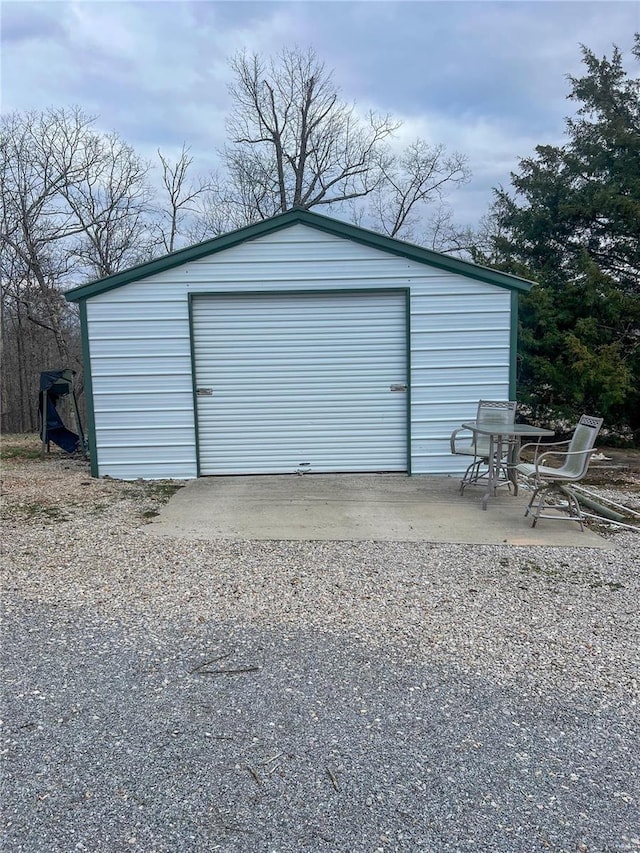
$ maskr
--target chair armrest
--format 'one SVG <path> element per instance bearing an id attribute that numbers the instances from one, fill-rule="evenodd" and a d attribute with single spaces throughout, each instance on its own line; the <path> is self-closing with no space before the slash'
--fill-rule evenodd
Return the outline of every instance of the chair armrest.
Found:
<path id="1" fill-rule="evenodd" d="M 558 442 L 546 442 L 542 445 L 540 440 L 536 442 L 532 442 L 525 444 L 521 446 L 521 450 L 530 447 L 541 447 L 546 450 L 546 448 L 552 447 L 556 447 L 560 446 L 569 445 L 571 440 L 569 440 Z"/>
<path id="2" fill-rule="evenodd" d="M 466 433 L 470 433 L 471 431 L 464 428 L 458 428 L 451 433 L 450 439 L 450 443 L 451 453 L 455 455 L 456 449 L 455 444 L 458 434 L 462 432 Z"/>
<path id="3" fill-rule="evenodd" d="M 540 439 L 536 442 L 530 442 L 521 446 L 518 453 L 521 455 L 523 451 L 529 448 L 535 448 L 534 463 L 540 451 L 546 452 L 551 447 L 569 446 L 571 440 L 541 444 Z"/>
<path id="4" fill-rule="evenodd" d="M 597 448 L 593 448 L 589 450 L 567 451 L 568 452 L 557 451 L 552 451 L 543 453 L 534 460 L 535 472 L 538 474 L 539 466 L 543 464 L 543 460 L 548 457 L 561 457 L 562 459 L 566 459 L 571 456 L 580 455 L 587 455 L 589 458 L 594 452 L 595 454 Z"/>

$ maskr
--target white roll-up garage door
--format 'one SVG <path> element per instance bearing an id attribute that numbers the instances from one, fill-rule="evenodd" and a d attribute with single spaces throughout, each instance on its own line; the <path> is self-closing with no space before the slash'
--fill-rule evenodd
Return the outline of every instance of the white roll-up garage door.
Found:
<path id="1" fill-rule="evenodd" d="M 297 293 L 194 296 L 192 310 L 200 472 L 204 475 L 261 473 L 407 471 L 407 327 L 405 291 L 329 292 Z"/>

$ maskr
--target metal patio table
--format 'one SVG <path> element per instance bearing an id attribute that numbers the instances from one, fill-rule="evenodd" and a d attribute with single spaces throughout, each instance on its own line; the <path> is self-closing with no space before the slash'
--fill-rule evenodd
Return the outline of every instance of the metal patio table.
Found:
<path id="1" fill-rule="evenodd" d="M 509 444 L 507 468 L 509 481 L 514 485 L 514 494 L 517 495 L 517 480 L 514 467 L 519 455 L 522 439 L 550 437 L 555 435 L 555 431 L 524 424 L 479 424 L 475 421 L 462 423 L 462 427 L 471 431 L 476 435 L 489 436 L 488 484 L 488 488 L 482 498 L 482 509 L 486 510 L 490 496 L 495 496 L 498 482 L 496 459 L 501 460 L 505 441 Z"/>

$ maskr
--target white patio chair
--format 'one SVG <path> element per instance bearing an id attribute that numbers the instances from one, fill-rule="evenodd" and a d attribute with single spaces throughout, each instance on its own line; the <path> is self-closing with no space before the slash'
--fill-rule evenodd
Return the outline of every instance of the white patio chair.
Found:
<path id="1" fill-rule="evenodd" d="M 591 458 L 596 449 L 594 445 L 603 422 L 603 418 L 598 418 L 582 414 L 571 440 L 546 444 L 524 445 L 521 451 L 532 446 L 537 449 L 532 463 L 520 462 L 515 467 L 518 476 L 524 480 L 526 485 L 533 489 L 533 493 L 525 512 L 525 516 L 532 515 L 532 528 L 540 518 L 577 521 L 584 531 L 583 517 L 577 498 L 568 486 L 582 479 L 587 472 Z M 554 458 L 560 463 L 559 467 L 553 467 L 545 463 Z M 563 446 L 567 450 L 558 450 Z"/>
<path id="2" fill-rule="evenodd" d="M 488 478 L 489 471 L 490 437 L 470 432 L 461 427 L 455 430 L 450 437 L 451 454 L 473 457 L 460 483 L 460 493 L 462 494 L 466 486 L 480 483 Z M 475 423 L 486 426 L 499 425 L 514 425 L 517 401 L 497 401 L 479 400 Z M 500 459 L 496 461 L 496 468 L 499 482 L 509 484 L 507 465 L 508 446 L 504 446 Z M 459 435 L 466 432 L 464 436 Z"/>

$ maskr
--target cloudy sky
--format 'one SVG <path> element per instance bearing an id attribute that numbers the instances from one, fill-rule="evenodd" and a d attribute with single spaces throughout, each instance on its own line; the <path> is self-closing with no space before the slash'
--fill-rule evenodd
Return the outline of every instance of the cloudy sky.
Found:
<path id="1" fill-rule="evenodd" d="M 115 130 L 138 151 L 152 158 L 159 147 L 172 156 L 186 141 L 203 172 L 217 167 L 217 151 L 225 142 L 225 118 L 230 108 L 228 58 L 241 48 L 273 55 L 284 46 L 312 47 L 331 70 L 345 98 L 363 109 L 392 114 L 403 122 L 401 142 L 421 137 L 467 155 L 474 179 L 452 199 L 457 222 L 474 225 L 489 205 L 492 186 L 509 184 L 509 171 L 538 144 L 561 142 L 565 117 L 574 107 L 565 99 L 569 89 L 566 74 L 581 74 L 580 43 L 602 56 L 618 45 L 627 56 L 626 65 L 635 76 L 639 71 L 630 58 L 633 32 L 640 30 L 640 1 L 562 2 L 482 2 L 439 2 L 320 0 L 308 2 L 223 2 L 204 0 L 189 2 L 93 2 L 14 2 L 2 0 L 2 110 L 7 111 L 78 105 L 96 117 L 101 130 Z"/>

